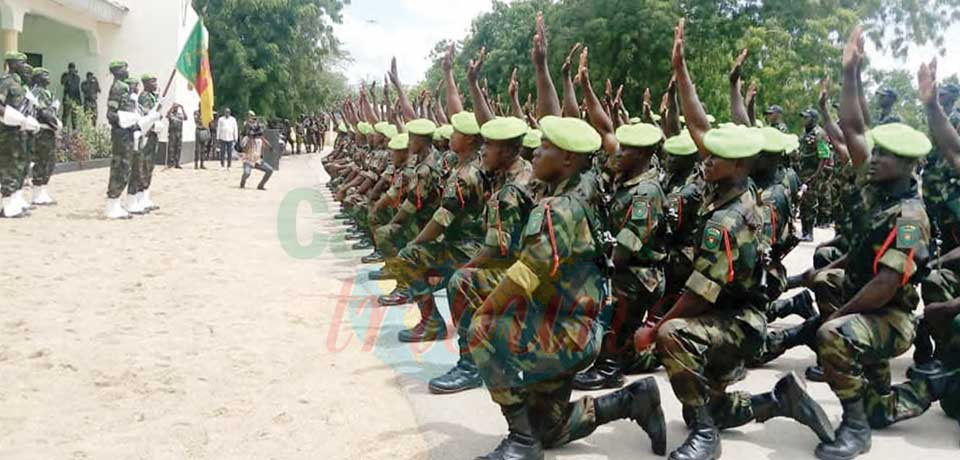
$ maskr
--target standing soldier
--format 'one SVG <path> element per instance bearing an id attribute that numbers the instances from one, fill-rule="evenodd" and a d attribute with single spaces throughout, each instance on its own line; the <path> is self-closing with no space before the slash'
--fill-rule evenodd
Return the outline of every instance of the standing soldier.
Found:
<path id="1" fill-rule="evenodd" d="M 68 63 L 68 71 L 62 74 L 61 79 L 61 84 L 64 90 L 63 107 L 63 120 L 64 126 L 72 130 L 76 128 L 77 121 L 75 112 L 76 108 L 81 106 L 81 81 L 75 63 Z"/>
<path id="2" fill-rule="evenodd" d="M 789 131 L 789 128 L 783 120 L 783 108 L 778 105 L 772 105 L 763 112 L 766 118 L 767 126 L 773 127 L 785 133 Z"/>
<path id="3" fill-rule="evenodd" d="M 17 191 L 17 181 L 19 173 L 18 166 L 20 159 L 25 155 L 22 131 L 29 123 L 26 116 L 21 112 L 25 109 L 26 92 L 22 83 L 26 67 L 26 55 L 19 52 L 7 52 L 5 56 L 7 70 L 0 79 L 0 101 L 4 106 L 5 111 L 0 128 L 0 191 L 2 191 L 2 214 L 7 218 L 20 217 L 28 214 L 26 203 L 14 197 Z"/>
<path id="4" fill-rule="evenodd" d="M 321 113 L 317 118 L 318 120 L 318 129 L 316 143 L 318 146 L 317 152 L 319 153 L 323 151 L 325 143 L 325 136 L 329 128 L 325 115 Z"/>
<path id="5" fill-rule="evenodd" d="M 882 88 L 877 92 L 878 104 L 880 109 L 880 113 L 876 123 L 879 125 L 894 123 L 901 123 L 902 121 L 901 117 L 893 112 L 893 107 L 898 100 L 899 96 L 897 92 L 890 88 Z"/>
<path id="6" fill-rule="evenodd" d="M 81 91 L 83 95 L 83 106 L 86 113 L 91 117 L 93 126 L 96 126 L 98 118 L 98 104 L 97 100 L 101 91 L 99 83 L 97 79 L 92 72 L 87 72 L 85 81 L 81 85 Z"/>
<path id="7" fill-rule="evenodd" d="M 213 138 L 209 127 L 204 125 L 201 116 L 201 112 L 198 110 L 194 112 L 195 135 L 194 156 L 194 169 L 205 169 L 204 162 L 206 156 L 210 150 Z"/>
<path id="8" fill-rule="evenodd" d="M 175 104 L 169 111 L 167 116 L 169 124 L 168 131 L 168 145 L 167 149 L 168 155 L 168 162 L 167 166 L 182 170 L 181 162 L 183 122 L 187 119 L 185 111 L 181 105 Z"/>
<path id="9" fill-rule="evenodd" d="M 304 143 L 306 135 L 306 122 L 305 117 L 301 115 L 295 126 L 295 154 L 300 155 L 303 151 Z"/>
<path id="10" fill-rule="evenodd" d="M 160 208 L 152 202 L 150 195 L 150 189 L 158 151 L 158 127 L 154 125 L 141 135 L 146 138 L 141 147 L 141 179 L 140 188 L 135 191 L 138 201 L 144 212 L 149 212 Z M 141 78 L 143 89 L 138 100 L 142 113 L 146 116 L 159 111 L 158 81 L 156 77 L 150 74 L 144 74 Z"/>
<path id="11" fill-rule="evenodd" d="M 137 128 L 135 121 L 131 120 L 138 111 L 135 95 L 131 94 L 131 88 L 125 81 L 129 75 L 127 62 L 121 61 L 113 61 L 110 65 L 110 71 L 114 78 L 108 97 L 107 119 L 111 127 L 111 135 L 112 155 L 105 216 L 109 219 L 127 219 L 131 217 L 127 211 L 120 205 L 120 197 L 125 189 L 132 180 L 131 171 L 134 152 L 134 132 Z"/>
<path id="12" fill-rule="evenodd" d="M 809 110 L 804 112 L 805 129 L 800 148 L 799 172 L 803 185 L 803 192 L 800 202 L 800 217 L 802 228 L 801 241 L 813 241 L 813 231 L 820 207 L 826 205 L 825 189 L 829 184 L 826 175 L 831 154 L 823 131 L 818 124 L 819 113 Z"/>
<path id="13" fill-rule="evenodd" d="M 50 83 L 50 75 L 48 70 L 44 68 L 38 68 L 33 70 L 33 93 L 38 99 L 37 108 L 37 118 L 41 125 L 40 131 L 35 134 L 33 144 L 33 158 L 35 163 L 33 167 L 33 192 L 32 203 L 36 205 L 51 205 L 56 203 L 48 194 L 47 187 L 56 162 L 55 152 L 57 133 L 61 126 L 60 122 L 57 117 L 53 94 L 48 88 Z"/>

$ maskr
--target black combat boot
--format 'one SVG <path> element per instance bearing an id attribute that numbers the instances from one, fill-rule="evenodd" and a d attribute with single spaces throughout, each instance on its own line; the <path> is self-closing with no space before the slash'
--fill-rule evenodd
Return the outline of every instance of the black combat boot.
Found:
<path id="1" fill-rule="evenodd" d="M 619 357 L 615 355 L 605 353 L 600 355 L 590 368 L 576 375 L 573 382 L 573 388 L 577 390 L 588 391 L 603 389 L 621 388 L 625 382 Z"/>
<path id="2" fill-rule="evenodd" d="M 793 289 L 801 287 L 805 284 L 806 281 L 803 273 L 787 277 L 787 289 Z"/>
<path id="3" fill-rule="evenodd" d="M 670 460 L 716 460 L 720 458 L 722 451 L 719 430 L 710 412 L 709 406 L 704 406 L 690 410 L 691 418 L 691 431 L 684 443 L 671 453 L 669 457 Z"/>
<path id="4" fill-rule="evenodd" d="M 822 367 L 819 364 L 814 366 L 809 366 L 805 371 L 805 380 L 812 382 L 822 383 L 826 382 L 824 372 Z"/>
<path id="5" fill-rule="evenodd" d="M 406 289 L 398 286 L 390 294 L 378 297 L 378 304 L 382 306 L 395 306 L 404 305 L 410 302 L 412 299 Z"/>
<path id="6" fill-rule="evenodd" d="M 941 368 L 938 372 L 920 375 L 909 379 L 913 381 L 920 381 L 925 382 L 932 401 L 938 401 L 943 398 L 946 394 L 958 391 L 960 391 L 960 368 L 956 369 L 945 369 Z"/>
<path id="7" fill-rule="evenodd" d="M 418 299 L 417 303 L 421 318 L 417 325 L 409 329 L 399 331 L 398 338 L 399 342 L 412 343 L 442 340 L 446 338 L 446 323 L 436 306 L 433 295 L 427 295 Z"/>
<path id="8" fill-rule="evenodd" d="M 630 419 L 637 423 L 647 434 L 651 441 L 652 449 L 656 455 L 664 455 L 666 451 L 666 427 L 665 420 L 661 405 L 659 390 L 654 377 L 648 377 L 631 384 L 625 388 L 598 398 L 594 400 L 596 422 L 597 426 L 619 419 Z"/>
<path id="9" fill-rule="evenodd" d="M 361 258 L 361 263 L 366 264 L 379 263 L 384 262 L 385 258 L 380 251 L 375 249 L 372 253 L 368 255 Z"/>
<path id="10" fill-rule="evenodd" d="M 813 222 L 802 222 L 802 235 L 799 241 L 806 242 L 813 242 Z"/>
<path id="11" fill-rule="evenodd" d="M 535 435 L 525 405 L 520 404 L 512 406 L 502 406 L 502 412 L 508 424 L 509 434 L 494 451 L 486 455 L 476 458 L 476 460 L 542 460 L 544 456 L 542 445 Z"/>
<path id="12" fill-rule="evenodd" d="M 805 319 L 808 319 L 818 314 L 812 295 L 809 290 L 804 290 L 803 292 L 787 299 L 779 299 L 771 303 L 767 310 L 766 315 L 768 323 L 773 322 L 778 319 L 785 318 L 791 315 L 795 314 Z"/>
<path id="13" fill-rule="evenodd" d="M 763 423 L 772 418 L 779 417 L 786 417 L 791 418 L 808 427 L 825 443 L 834 441 L 833 427 L 828 417 L 819 404 L 814 401 L 804 389 L 796 375 L 792 371 L 778 381 L 772 392 L 751 397 L 751 404 L 756 422 Z"/>
<path id="14" fill-rule="evenodd" d="M 776 330 L 768 333 L 765 353 L 759 358 L 759 362 L 751 364 L 753 368 L 770 362 L 781 356 L 790 349 L 803 345 L 812 343 L 821 324 L 820 316 L 818 315 L 806 320 L 802 324 L 779 330 Z"/>
<path id="15" fill-rule="evenodd" d="M 364 237 L 359 241 L 351 246 L 351 250 L 364 250 L 373 248 L 373 241 L 368 237 Z"/>
<path id="16" fill-rule="evenodd" d="M 482 386 L 482 379 L 471 354 L 467 353 L 462 353 L 458 363 L 445 374 L 429 381 L 429 391 L 434 394 L 452 394 L 480 387 Z"/>
<path id="17" fill-rule="evenodd" d="M 942 371 L 942 363 L 934 357 L 934 342 L 930 335 L 928 326 L 922 317 L 920 317 L 916 329 L 916 336 L 914 340 L 914 353 L 913 358 L 916 363 L 907 370 L 907 377 L 910 379 L 917 379 L 936 374 Z"/>
<path id="18" fill-rule="evenodd" d="M 866 416 L 864 404 L 862 398 L 852 401 L 842 402 L 843 412 L 842 421 L 835 434 L 835 441 L 831 443 L 822 443 L 815 449 L 815 456 L 821 460 L 851 460 L 862 454 L 868 453 L 871 448 L 871 429 Z"/>
<path id="19" fill-rule="evenodd" d="M 334 219 L 346 220 L 351 218 L 351 216 L 345 212 L 341 212 L 334 215 Z"/>
<path id="20" fill-rule="evenodd" d="M 396 278 L 387 270 L 383 268 L 375 271 L 371 271 L 368 275 L 369 279 L 373 281 L 386 280 L 391 280 Z"/>

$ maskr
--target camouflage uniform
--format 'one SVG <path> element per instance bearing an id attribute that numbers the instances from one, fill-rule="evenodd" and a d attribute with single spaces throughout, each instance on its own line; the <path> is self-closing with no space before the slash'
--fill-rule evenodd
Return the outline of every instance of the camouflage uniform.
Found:
<path id="1" fill-rule="evenodd" d="M 799 165 L 799 173 L 802 180 L 808 186 L 800 201 L 800 217 L 804 235 L 812 235 L 813 228 L 823 210 L 829 208 L 830 200 L 830 194 L 829 189 L 830 185 L 829 172 L 828 168 L 819 169 L 821 164 L 825 162 L 830 163 L 831 154 L 822 129 L 817 126 L 806 132 L 801 141 Z"/>
<path id="2" fill-rule="evenodd" d="M 136 166 L 134 155 L 134 130 L 130 128 L 124 129 L 119 126 L 116 115 L 119 110 L 137 112 L 137 102 L 130 98 L 130 86 L 121 79 L 115 79 L 109 91 L 107 114 L 111 125 L 111 135 L 112 155 L 110 171 L 110 176 L 107 194 L 108 198 L 115 199 L 120 198 L 124 188 L 128 186 L 128 182 L 133 182 L 131 175 L 131 168 Z"/>
<path id="3" fill-rule="evenodd" d="M 523 226 L 533 205 L 533 198 L 527 189 L 532 175 L 532 165 L 522 158 L 518 158 L 507 172 L 498 175 L 491 187 L 495 189 L 486 202 L 483 212 L 484 237 L 483 246 L 500 257 L 490 266 L 479 268 L 475 267 L 458 269 L 450 279 L 447 286 L 449 301 L 453 322 L 458 331 L 458 343 L 461 359 L 473 362 L 468 342 L 470 327 L 476 312 L 494 289 L 506 277 L 506 269 L 519 257 Z"/>
<path id="4" fill-rule="evenodd" d="M 692 272 L 695 249 L 698 244 L 697 217 L 706 187 L 701 166 L 697 164 L 683 175 L 667 172 L 662 181 L 663 189 L 667 196 L 667 211 L 672 232 L 668 246 L 669 254 L 665 275 L 666 279 L 665 297 L 663 301 L 664 306 L 668 308 L 684 288 L 684 284 Z"/>
<path id="5" fill-rule="evenodd" d="M 841 401 L 855 401 L 863 397 L 870 425 L 874 428 L 881 428 L 901 420 L 918 416 L 929 408 L 931 398 L 926 383 L 912 381 L 892 387 L 889 360 L 906 352 L 912 345 L 915 333 L 912 312 L 920 300 L 914 284 L 920 281 L 918 275 L 928 262 L 930 236 L 929 221 L 915 183 L 905 190 L 893 191 L 871 187 L 864 192 L 866 210 L 854 216 L 853 229 L 847 265 L 843 273 L 840 295 L 835 295 L 828 309 L 837 310 L 869 283 L 881 266 L 902 274 L 903 284 L 888 304 L 867 313 L 847 315 L 825 323 L 817 333 L 817 347 L 826 380 Z"/>
<path id="6" fill-rule="evenodd" d="M 660 365 L 652 351 L 638 353 L 633 346 L 633 335 L 642 324 L 649 309 L 662 300 L 666 286 L 663 265 L 667 258 L 665 239 L 666 224 L 664 208 L 667 200 L 659 183 L 660 169 L 652 168 L 645 172 L 616 186 L 610 207 L 608 227 L 617 239 L 617 252 L 629 254 L 629 266 L 619 267 L 613 277 L 613 292 L 616 303 L 611 332 L 605 336 L 602 353 L 619 356 L 623 368 L 635 373 L 652 371 Z"/>
<path id="7" fill-rule="evenodd" d="M 129 194 L 141 192 L 150 188 L 159 144 L 157 132 L 152 129 L 148 132 L 143 134 L 145 140 L 140 151 L 140 178 L 138 190 L 128 189 Z M 154 92 L 143 91 L 139 96 L 138 102 L 144 115 L 156 107 L 159 97 Z"/>
<path id="8" fill-rule="evenodd" d="M 0 189 L 3 197 L 8 197 L 18 190 L 19 166 L 25 156 L 23 138 L 20 128 L 0 125 Z M 0 77 L 0 103 L 7 106 L 20 110 L 24 102 L 26 93 L 22 85 L 19 75 L 8 73 Z"/>
<path id="9" fill-rule="evenodd" d="M 33 186 L 43 186 L 48 184 L 56 162 L 55 154 L 56 140 L 56 126 L 47 127 L 42 125 L 41 130 L 33 136 L 32 154 L 34 161 L 32 180 Z M 54 101 L 53 93 L 47 89 L 37 86 L 32 90 L 38 99 L 38 110 L 47 114 L 48 119 L 55 119 L 56 113 L 51 107 Z"/>
<path id="10" fill-rule="evenodd" d="M 183 122 L 184 121 L 179 112 L 175 112 L 168 117 L 169 123 L 168 150 L 166 162 L 168 166 L 174 166 L 179 167 L 181 162 Z"/>
<path id="11" fill-rule="evenodd" d="M 726 387 L 746 377 L 744 363 L 762 352 L 766 326 L 763 301 L 754 294 L 760 283 L 763 221 L 755 190 L 749 187 L 731 190 L 722 196 L 707 196 L 699 212 L 701 227 L 701 241 L 696 252 L 694 269 L 685 287 L 713 305 L 707 312 L 697 317 L 670 320 L 660 326 L 656 342 L 657 352 L 666 369 L 675 394 L 687 411 L 709 406 L 719 427 L 739 426 L 754 418 L 750 395 L 744 392 L 726 393 Z"/>
<path id="12" fill-rule="evenodd" d="M 599 425 L 593 398 L 589 396 L 570 402 L 574 375 L 591 364 L 599 351 L 602 326 L 598 319 L 604 279 L 597 263 L 599 247 L 593 236 L 595 230 L 605 225 L 592 213 L 601 198 L 599 183 L 594 174 L 587 173 L 571 178 L 561 184 L 533 210 L 523 231 L 523 242 L 519 258 L 505 273 L 511 283 L 501 282 L 485 303 L 495 308 L 478 310 L 470 329 L 471 351 L 493 400 L 504 408 L 525 405 L 537 436 L 545 448 L 557 447 L 588 435 Z"/>

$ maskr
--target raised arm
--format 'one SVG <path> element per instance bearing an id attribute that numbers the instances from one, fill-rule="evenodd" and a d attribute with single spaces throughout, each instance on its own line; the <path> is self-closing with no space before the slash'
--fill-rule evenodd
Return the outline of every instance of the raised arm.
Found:
<path id="1" fill-rule="evenodd" d="M 600 134 L 603 141 L 603 147 L 606 152 L 614 155 L 620 146 L 616 138 L 614 125 L 612 121 L 604 110 L 600 101 L 594 91 L 589 77 L 588 58 L 589 49 L 585 46 L 581 52 L 579 69 L 576 80 L 583 88 L 584 100 L 589 121 Z"/>
<path id="2" fill-rule="evenodd" d="M 749 126 L 756 126 L 756 113 L 755 109 L 756 103 L 757 85 L 756 81 L 751 81 L 746 94 L 746 99 L 745 103 L 749 121 Z"/>
<path id="3" fill-rule="evenodd" d="M 581 47 L 582 43 L 576 43 L 568 54 L 561 68 L 563 83 L 563 95 L 562 112 L 564 117 L 579 118 L 579 112 L 576 93 L 573 78 L 571 75 L 572 60 L 575 54 Z"/>
<path id="4" fill-rule="evenodd" d="M 731 111 L 732 121 L 736 124 L 748 126 L 752 126 L 747 108 L 742 95 L 742 68 L 749 52 L 747 48 L 744 48 L 736 59 L 729 76 Z"/>
<path id="5" fill-rule="evenodd" d="M 380 110 L 379 104 L 376 97 L 376 86 L 377 82 L 375 80 L 371 85 L 369 89 L 369 96 L 370 112 L 372 113 L 374 121 L 370 121 L 371 124 L 375 124 L 379 122 L 382 118 Z"/>
<path id="6" fill-rule="evenodd" d="M 665 95 L 665 102 L 662 106 L 661 110 L 663 119 L 662 127 L 665 137 L 669 138 L 680 134 L 681 130 L 679 118 L 679 112 L 677 102 L 677 91 L 676 78 L 673 76 L 668 84 L 667 91 Z"/>
<path id="7" fill-rule="evenodd" d="M 540 119 L 548 115 L 563 116 L 559 100 L 548 66 L 547 57 L 548 43 L 544 21 L 543 13 L 538 11 L 536 21 L 536 33 L 533 39 L 533 45 L 531 55 L 536 72 L 537 100 L 537 118 Z"/>
<path id="8" fill-rule="evenodd" d="M 918 73 L 919 97 L 925 108 L 929 128 L 934 142 L 938 147 L 943 158 L 947 159 L 956 171 L 960 174 L 960 137 L 944 113 L 939 102 L 936 78 L 937 61 L 933 60 L 929 65 L 923 64 Z"/>
<path id="9" fill-rule="evenodd" d="M 845 164 L 849 159 L 849 154 L 841 128 L 833 117 L 829 110 L 830 103 L 829 98 L 829 93 L 830 79 L 828 77 L 821 82 L 821 89 L 818 101 L 818 111 L 823 122 L 823 126 L 827 136 L 841 160 L 841 164 Z"/>
<path id="10" fill-rule="evenodd" d="M 474 111 L 478 124 L 482 125 L 495 118 L 494 114 L 482 92 L 479 85 L 479 77 L 485 58 L 485 48 L 481 48 L 480 52 L 476 59 L 469 62 L 467 72 L 467 78 L 470 97 L 474 107 Z"/>
<path id="11" fill-rule="evenodd" d="M 396 57 L 391 60 L 391 67 L 388 76 L 395 88 L 398 94 L 398 98 L 403 115 L 407 120 L 413 120 L 417 118 L 417 115 L 404 90 L 398 74 Z"/>
<path id="12" fill-rule="evenodd" d="M 873 124 L 868 102 L 864 90 L 864 86 L 862 82 L 862 59 L 865 54 L 864 47 L 864 42 L 862 39 L 858 43 L 857 54 L 859 58 L 857 61 L 856 70 L 856 79 L 858 91 L 858 102 L 861 110 L 865 125 L 870 128 Z"/>
<path id="13" fill-rule="evenodd" d="M 859 75 L 859 62 L 862 57 L 860 53 L 863 39 L 862 27 L 858 25 L 853 31 L 843 52 L 843 75 L 844 81 L 841 92 L 840 111 L 840 119 L 842 130 L 847 148 L 854 166 L 858 167 L 868 162 L 870 157 L 866 136 L 867 127 L 860 100 Z"/>
<path id="14" fill-rule="evenodd" d="M 376 114 L 367 97 L 365 85 L 361 84 L 359 99 L 360 110 L 364 120 L 373 125 L 379 122 L 379 118 Z"/>
<path id="15" fill-rule="evenodd" d="M 452 42 L 442 62 L 444 82 L 446 89 L 446 106 L 449 111 L 447 115 L 451 116 L 465 110 L 461 101 L 460 93 L 455 80 L 453 70 L 453 63 L 456 44 Z"/>
<path id="16" fill-rule="evenodd" d="M 684 29 L 685 19 L 681 19 L 676 27 L 672 61 L 675 75 L 688 130 L 700 152 L 708 152 L 703 143 L 705 135 L 710 128 L 709 123 L 686 64 L 684 53 Z"/>
<path id="17" fill-rule="evenodd" d="M 519 84 L 517 78 L 518 69 L 514 68 L 512 73 L 510 82 L 508 88 L 508 93 L 510 100 L 510 115 L 517 118 L 522 119 L 524 118 L 524 111 L 519 100 Z"/>

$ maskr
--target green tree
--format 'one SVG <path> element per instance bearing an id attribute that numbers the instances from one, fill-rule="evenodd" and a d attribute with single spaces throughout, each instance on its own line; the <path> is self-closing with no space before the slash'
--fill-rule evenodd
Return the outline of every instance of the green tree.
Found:
<path id="1" fill-rule="evenodd" d="M 331 107 L 346 95 L 346 78 L 335 70 L 335 64 L 346 56 L 333 32 L 332 24 L 342 22 L 341 10 L 350 0 L 193 0 L 194 7 L 203 17 L 210 34 L 210 56 L 218 107 L 230 106 L 236 114 L 252 110 L 265 117 L 293 118 L 301 113 L 318 111 Z"/>

